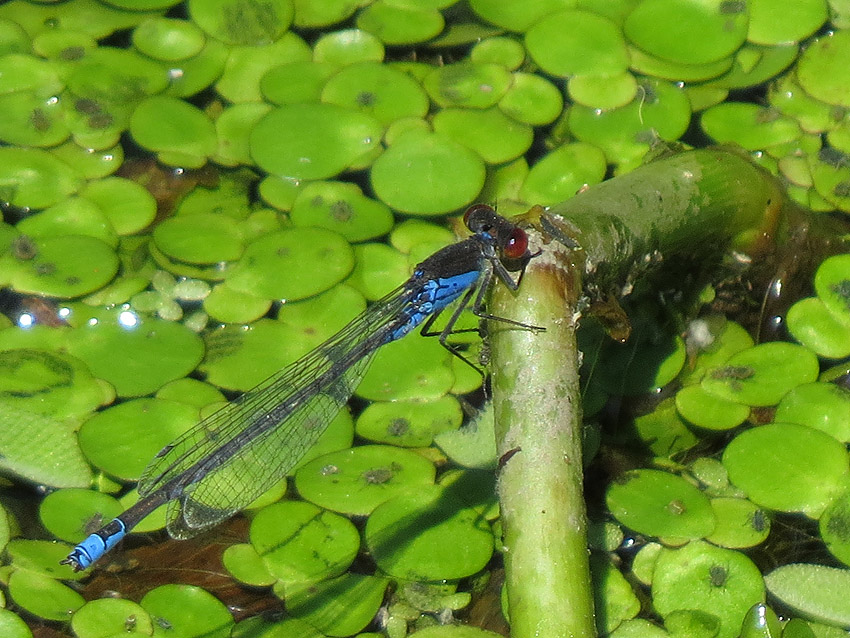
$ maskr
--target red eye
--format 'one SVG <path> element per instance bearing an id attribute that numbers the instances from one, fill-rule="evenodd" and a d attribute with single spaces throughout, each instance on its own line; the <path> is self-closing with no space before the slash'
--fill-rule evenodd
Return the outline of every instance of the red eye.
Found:
<path id="1" fill-rule="evenodd" d="M 519 228 L 515 228 L 510 235 L 502 250 L 504 256 L 510 259 L 520 259 L 526 254 L 528 247 L 528 238 L 526 233 Z"/>
<path id="2" fill-rule="evenodd" d="M 476 204 L 469 207 L 464 214 L 463 220 L 465 225 L 472 230 L 471 225 L 473 218 L 484 213 L 491 215 L 495 214 L 494 210 L 491 206 L 484 204 Z"/>

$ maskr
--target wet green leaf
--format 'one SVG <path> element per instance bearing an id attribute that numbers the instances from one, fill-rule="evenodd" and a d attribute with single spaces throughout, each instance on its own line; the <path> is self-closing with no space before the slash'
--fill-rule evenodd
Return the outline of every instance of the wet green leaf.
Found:
<path id="1" fill-rule="evenodd" d="M 121 403 L 98 413 L 84 423 L 79 432 L 79 443 L 87 458 L 98 468 L 113 476 L 126 481 L 138 480 L 144 469 L 159 451 L 186 431 L 198 421 L 198 410 L 188 404 L 162 399 L 142 398 Z"/>
<path id="2" fill-rule="evenodd" d="M 71 619 L 71 627 L 78 636 L 113 635 L 126 634 L 131 637 L 133 633 L 153 635 L 154 630 L 154 621 L 142 607 L 133 601 L 114 598 L 103 598 L 90 601 L 77 610 Z"/>
<path id="3" fill-rule="evenodd" d="M 781 566 L 765 576 L 765 582 L 771 594 L 783 603 L 809 618 L 832 625 L 843 626 L 850 624 L 850 605 L 847 598 L 844 594 L 850 586 L 850 570 L 811 564 L 791 564 Z"/>
<path id="4" fill-rule="evenodd" d="M 609 509 L 621 524 L 644 534 L 662 538 L 672 543 L 680 544 L 688 540 L 698 539 L 711 534 L 715 527 L 716 521 L 710 502 L 702 492 L 682 478 L 669 473 L 653 470 L 638 470 L 626 474 L 621 482 L 612 484 L 609 488 L 606 500 Z"/>
<path id="5" fill-rule="evenodd" d="M 150 591 L 141 599 L 140 604 L 160 627 L 167 627 L 176 634 L 196 635 L 201 634 L 209 638 L 228 638 L 234 623 L 232 616 L 225 605 L 202 588 L 188 585 L 163 585 Z"/>
<path id="6" fill-rule="evenodd" d="M 69 587 L 48 576 L 27 570 L 14 570 L 9 578 L 8 583 L 8 592 L 14 603 L 35 616 L 47 620 L 64 622 L 70 617 L 72 613 L 81 607 L 85 602 L 81 595 Z"/>
<path id="7" fill-rule="evenodd" d="M 757 567 L 742 553 L 712 546 L 705 542 L 694 541 L 680 549 L 663 549 L 660 554 L 654 572 L 652 591 L 654 607 L 665 619 L 678 610 L 697 610 L 716 617 L 720 622 L 720 630 L 717 635 L 723 638 L 738 636 L 744 616 L 751 606 L 764 600 L 764 583 Z"/>
<path id="8" fill-rule="evenodd" d="M 189 0 L 188 5 L 189 14 L 194 22 L 210 35 L 228 44 L 257 46 L 274 42 L 284 34 L 292 21 L 294 11 L 291 0 L 270 0 L 263 2 L 247 2 L 239 0 Z"/>
<path id="9" fill-rule="evenodd" d="M 373 445 L 364 445 L 318 457 L 301 467 L 296 474 L 296 486 L 302 497 L 322 507 L 348 515 L 368 515 L 382 503 L 413 487 L 433 485 L 436 471 L 432 463 L 414 452 L 389 446 Z"/>
<path id="10" fill-rule="evenodd" d="M 250 541 L 269 573 L 280 581 L 284 588 L 293 585 L 307 585 L 343 574 L 357 555 L 360 545 L 359 532 L 349 520 L 337 514 L 323 510 L 309 503 L 288 501 L 271 505 L 259 511 L 251 522 Z"/>
<path id="11" fill-rule="evenodd" d="M 274 175 L 303 179 L 325 179 L 337 175 L 379 144 L 382 130 L 380 123 L 367 114 L 331 104 L 291 104 L 274 109 L 261 119 L 254 128 L 250 137 L 251 154 L 261 168 Z"/>
<path id="12" fill-rule="evenodd" d="M 493 551 L 492 531 L 476 510 L 467 506 L 448 488 L 431 487 L 411 490 L 388 501 L 377 508 L 368 519 L 365 532 L 366 543 L 374 559 L 383 571 L 395 577 L 414 580 L 436 580 L 462 578 L 475 573 L 486 565 Z"/>
<path id="13" fill-rule="evenodd" d="M 842 443 L 818 430 L 806 426 L 788 423 L 773 423 L 749 430 L 740 434 L 727 445 L 722 458 L 733 484 L 742 489 L 753 502 L 764 507 L 789 512 L 802 512 L 816 518 L 844 487 L 848 477 L 848 464 L 847 453 Z"/>
<path id="14" fill-rule="evenodd" d="M 441 134 L 411 131 L 398 139 L 375 162 L 371 171 L 371 182 L 377 196 L 385 203 L 398 210 L 413 214 L 436 215 L 456 210 L 472 202 L 483 186 L 485 175 L 484 163 L 477 154 Z"/>

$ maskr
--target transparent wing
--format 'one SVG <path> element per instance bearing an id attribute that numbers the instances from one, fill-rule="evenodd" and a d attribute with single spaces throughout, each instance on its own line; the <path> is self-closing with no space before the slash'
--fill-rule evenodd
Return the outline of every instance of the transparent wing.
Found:
<path id="1" fill-rule="evenodd" d="M 174 538 L 186 538 L 229 517 L 249 504 L 286 474 L 315 443 L 354 391 L 365 373 L 374 353 L 398 325 L 400 315 L 409 301 L 410 293 L 403 286 L 364 311 L 335 336 L 199 423 L 161 451 L 146 469 L 139 483 L 139 493 L 143 497 L 162 489 L 171 500 L 168 512 L 168 531 Z"/>
<path id="2" fill-rule="evenodd" d="M 359 384 L 374 354 L 374 350 L 351 366 L 322 392 L 316 393 L 293 407 L 276 427 L 267 428 L 238 449 L 224 462 L 208 472 L 199 480 L 184 487 L 180 496 L 168 504 L 168 532 L 174 538 L 187 538 L 208 527 L 223 521 L 250 504 L 290 470 L 316 442 Z"/>

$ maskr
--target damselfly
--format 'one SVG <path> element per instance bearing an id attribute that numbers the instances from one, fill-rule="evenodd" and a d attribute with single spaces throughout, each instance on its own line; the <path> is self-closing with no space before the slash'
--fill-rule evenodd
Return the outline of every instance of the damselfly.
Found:
<path id="1" fill-rule="evenodd" d="M 517 289 L 531 255 L 525 232 L 497 214 L 490 206 L 479 204 L 467 209 L 464 219 L 473 236 L 440 250 L 419 264 L 406 282 L 360 314 L 336 335 L 192 428 L 158 453 L 143 473 L 138 486 L 140 500 L 116 518 L 78 544 L 63 562 L 78 571 L 90 566 L 120 541 L 140 520 L 167 502 L 167 529 L 172 538 L 185 539 L 220 522 L 244 508 L 286 475 L 314 444 L 357 387 L 378 347 L 398 339 L 420 326 L 422 334 L 439 334 L 440 343 L 451 350 L 446 340 L 464 307 L 471 301 L 475 315 L 530 329 L 534 327 L 484 313 L 482 307 L 487 288 L 494 274 L 513 291 Z M 442 332 L 429 332 L 437 316 L 451 303 L 461 299 Z M 520 272 L 515 281 L 509 273 Z"/>

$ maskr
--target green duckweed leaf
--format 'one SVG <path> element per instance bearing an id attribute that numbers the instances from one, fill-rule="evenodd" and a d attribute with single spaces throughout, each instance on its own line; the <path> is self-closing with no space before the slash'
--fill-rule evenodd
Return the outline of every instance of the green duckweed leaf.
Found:
<path id="1" fill-rule="evenodd" d="M 208 38 L 204 47 L 197 55 L 180 61 L 171 63 L 172 71 L 169 85 L 163 93 L 175 97 L 190 97 L 199 93 L 221 77 L 228 59 L 229 47 L 217 40 Z"/>
<path id="2" fill-rule="evenodd" d="M 171 217 L 158 224 L 154 230 L 153 239 L 159 249 L 167 256 L 185 262 L 200 264 L 213 264 L 225 261 L 235 261 L 241 256 L 244 248 L 237 221 L 226 215 L 210 213 L 199 213 Z"/>
<path id="3" fill-rule="evenodd" d="M 368 515 L 380 504 L 413 487 L 433 485 L 436 471 L 433 464 L 418 454 L 407 450 L 379 445 L 366 445 L 321 456 L 302 466 L 295 475 L 296 487 L 302 497 L 322 507 L 348 515 Z"/>
<path id="4" fill-rule="evenodd" d="M 771 342 L 762 344 L 736 354 L 729 358 L 726 364 L 708 371 L 702 382 L 703 389 L 716 396 L 745 405 L 756 406 L 768 406 L 777 404 L 786 393 L 799 384 L 816 381 L 819 370 L 819 366 L 816 356 L 810 351 L 798 345 L 781 342 Z"/>
<path id="5" fill-rule="evenodd" d="M 707 82 L 706 86 L 725 89 L 737 89 L 757 86 L 764 83 L 778 74 L 794 62 L 799 51 L 799 46 L 791 44 L 766 47 L 747 43 L 735 53 L 732 66 L 726 73 Z"/>
<path id="6" fill-rule="evenodd" d="M 343 21 L 352 15 L 360 5 L 359 0 L 292 0 L 295 7 L 294 25 L 301 28 L 314 28 L 334 25 Z"/>
<path id="7" fill-rule="evenodd" d="M 521 65 L 525 58 L 525 50 L 521 42 L 508 37 L 490 37 L 477 42 L 473 47 L 470 53 L 470 60 L 477 63 L 493 63 L 500 64 L 511 70 L 515 70 Z"/>
<path id="8" fill-rule="evenodd" d="M 270 299 L 263 299 L 250 294 L 234 290 L 223 283 L 214 286 L 209 295 L 204 299 L 203 308 L 211 317 L 225 323 L 248 323 L 256 320 L 264 316 L 270 308 L 272 303 Z"/>
<path id="9" fill-rule="evenodd" d="M 801 133 L 798 123 L 794 120 L 755 104 L 728 102 L 709 108 L 702 114 L 701 125 L 705 133 L 721 144 L 734 141 L 748 150 L 764 149 L 786 143 L 796 139 Z"/>
<path id="10" fill-rule="evenodd" d="M 191 405 L 163 399 L 142 398 L 124 402 L 97 413 L 82 425 L 79 432 L 79 443 L 87 458 L 98 468 L 113 476 L 125 481 L 137 481 L 150 460 L 164 447 L 186 431 L 198 421 L 198 410 Z"/>
<path id="11" fill-rule="evenodd" d="M 846 565 L 850 565 L 850 492 L 845 491 L 829 504 L 821 516 L 818 522 L 821 536 L 827 548 L 832 554 Z"/>
<path id="12" fill-rule="evenodd" d="M 622 31 L 614 22 L 598 14 L 579 10 L 566 10 L 549 14 L 532 26 L 525 34 L 525 45 L 530 55 L 544 71 L 552 75 L 567 77 L 578 75 L 615 76 L 627 70 L 629 62 L 628 53 Z"/>
<path id="13" fill-rule="evenodd" d="M 227 546 L 222 556 L 222 564 L 234 578 L 246 584 L 256 587 L 266 587 L 274 584 L 277 579 L 269 573 L 262 559 L 252 545 L 244 543 Z"/>
<path id="14" fill-rule="evenodd" d="M 665 400 L 650 414 L 638 416 L 635 420 L 635 426 L 640 438 L 644 443 L 654 454 L 665 457 L 671 457 L 677 453 L 690 449 L 699 442 L 695 434 L 688 428 L 676 408 L 674 400 Z M 606 393 L 602 398 L 608 397 Z"/>
<path id="15" fill-rule="evenodd" d="M 845 594 L 850 584 L 850 570 L 811 564 L 791 564 L 781 566 L 765 576 L 765 582 L 771 594 L 784 604 L 792 608 L 805 617 L 834 626 L 850 626 L 850 605 Z"/>
<path id="16" fill-rule="evenodd" d="M 525 201 L 545 206 L 568 200 L 583 187 L 601 182 L 604 177 L 607 166 L 604 154 L 594 145 L 578 142 L 564 145 L 550 151 L 531 168 L 519 192 L 520 198 Z"/>
<path id="17" fill-rule="evenodd" d="M 36 294 L 67 299 L 77 297 L 91 292 L 111 281 L 118 269 L 118 258 L 111 247 L 95 237 L 79 235 L 44 237 L 33 240 L 34 254 L 31 258 L 10 262 L 10 285 L 19 292 Z"/>
<path id="18" fill-rule="evenodd" d="M 97 39 L 102 39 L 116 31 L 130 29 L 151 15 L 148 9 L 162 8 L 175 3 L 162 0 L 123 0 L 130 5 L 131 11 L 124 10 L 127 6 L 122 6 L 122 0 L 116 0 L 106 3 L 102 3 L 95 0 L 79 0 L 69 3 L 37 5 L 27 2 L 8 2 L 3 5 L 3 15 L 17 20 L 32 36 L 60 25 L 64 29 L 86 33 Z M 92 19 L 95 14 L 98 19 Z"/>
<path id="19" fill-rule="evenodd" d="M 814 284 L 817 295 L 835 319 L 845 325 L 850 326 L 850 255 L 835 255 L 824 260 L 817 269 L 814 279 Z"/>
<path id="20" fill-rule="evenodd" d="M 46 98 L 61 92 L 64 87 L 64 83 L 54 65 L 35 56 L 30 55 L 26 54 L 11 54 L 0 56 L 0 73 L 4 80 L 0 94 L 7 94 L 31 91 L 36 91 L 38 97 Z"/>
<path id="21" fill-rule="evenodd" d="M 493 538 L 489 525 L 475 508 L 468 507 L 450 488 L 426 487 L 408 491 L 384 503 L 373 512 L 367 521 L 365 532 L 366 545 L 381 570 L 397 578 L 432 581 L 461 578 L 476 573 L 486 565 L 493 553 Z"/>
<path id="22" fill-rule="evenodd" d="M 13 93 L 0 94 L 0 108 L 5 116 L 0 121 L 0 140 L 9 145 L 36 147 L 50 147 L 63 143 L 70 135 L 70 131 L 65 122 L 64 112 L 65 104 L 54 96 L 45 98 L 30 91 L 21 91 Z"/>
<path id="23" fill-rule="evenodd" d="M 422 81 L 425 89 L 433 101 L 442 107 L 488 108 L 495 105 L 507 92 L 512 82 L 512 74 L 502 66 L 497 64 L 478 64 L 470 62 L 459 62 L 450 65 L 434 68 L 425 75 Z"/>
<path id="24" fill-rule="evenodd" d="M 396 120 L 406 117 L 422 118 L 429 112 L 429 98 L 418 82 L 402 71 L 376 61 L 365 61 L 345 66 L 334 75 L 327 80 L 321 92 L 321 102 L 358 110 L 373 116 L 386 126 Z"/>
<path id="25" fill-rule="evenodd" d="M 0 449 L 3 458 L 0 464 L 7 471 L 38 483 L 58 487 L 87 487 L 91 480 L 91 471 L 74 440 L 76 430 L 87 415 L 98 406 L 109 401 L 109 394 L 103 386 L 95 380 L 82 362 L 69 355 L 45 350 L 19 349 L 0 352 Z M 51 454 L 45 455 L 43 450 L 53 450 Z"/>
<path id="26" fill-rule="evenodd" d="M 401 252 L 409 255 L 417 246 L 429 246 L 428 254 L 433 254 L 436 250 L 456 241 L 454 234 L 444 226 L 413 218 L 405 220 L 395 225 L 390 233 L 389 244 Z M 433 251 L 430 246 L 434 246 Z"/>
<path id="27" fill-rule="evenodd" d="M 564 0 L 542 0 L 526 3 L 506 3 L 501 0 L 470 0 L 470 6 L 476 14 L 488 22 L 510 31 L 522 32 L 526 31 L 534 24 L 547 14 L 564 8 Z"/>
<path id="28" fill-rule="evenodd" d="M 40 212 L 23 219 L 16 227 L 19 232 L 33 238 L 67 235 L 83 235 L 96 238 L 115 250 L 118 245 L 118 237 L 109 219 L 96 204 L 85 198 L 72 196 Z"/>
<path id="29" fill-rule="evenodd" d="M 768 45 L 781 44 L 802 40 L 815 32 L 827 19 L 828 15 L 827 3 L 820 0 L 806 0 L 784 3 L 778 6 L 769 0 L 752 0 L 748 5 L 749 21 L 748 40 L 755 43 Z"/>
<path id="30" fill-rule="evenodd" d="M 356 21 L 357 27 L 374 35 L 382 42 L 389 45 L 411 44 L 428 40 L 439 34 L 443 30 L 445 23 L 443 16 L 438 10 L 421 7 L 417 3 L 407 4 L 377 0 L 358 13 Z"/>
<path id="31" fill-rule="evenodd" d="M 392 228 L 393 220 L 392 213 L 386 205 L 365 196 L 357 185 L 343 182 L 312 182 L 307 184 L 299 191 L 290 213 L 290 219 L 295 226 L 315 226 L 325 228 L 341 235 L 351 242 L 357 242 L 375 238 L 384 235 Z"/>
<path id="32" fill-rule="evenodd" d="M 640 610 L 640 602 L 623 574 L 611 561 L 606 555 L 599 555 L 593 554 L 590 558 L 591 577 L 594 583 L 594 606 L 599 616 L 597 623 L 598 629 L 606 634 L 626 620 L 635 617 Z"/>
<path id="33" fill-rule="evenodd" d="M 183 325 L 155 319 L 141 319 L 130 311 L 125 317 L 121 312 L 116 320 L 108 316 L 86 322 L 68 335 L 67 347 L 70 352 L 84 361 L 96 376 L 112 384 L 120 397 L 142 396 L 155 391 L 167 382 L 183 377 L 197 366 L 203 355 L 203 344 L 199 337 Z M 122 352 L 121 357 L 115 358 L 115 352 Z"/>
<path id="34" fill-rule="evenodd" d="M 348 519 L 305 502 L 288 501 L 271 505 L 259 511 L 251 522 L 250 541 L 269 573 L 281 582 L 284 588 L 291 584 L 303 585 L 338 576 L 345 572 L 357 555 L 360 545 L 359 532 Z"/>
<path id="35" fill-rule="evenodd" d="M 90 181 L 81 192 L 81 196 L 95 203 L 107 217 L 117 233 L 122 236 L 131 235 L 137 233 L 146 227 L 153 221 L 156 214 L 156 201 L 152 194 L 140 184 L 121 177 L 110 177 L 105 179 Z"/>
<path id="36" fill-rule="evenodd" d="M 395 209 L 412 214 L 437 215 L 459 209 L 473 201 L 482 188 L 485 177 L 484 163 L 476 153 L 441 134 L 411 131 L 398 139 L 374 163 L 371 172 L 371 183 L 379 199 Z"/>
<path id="37" fill-rule="evenodd" d="M 244 103 L 230 106 L 223 111 L 215 121 L 215 126 L 218 137 L 218 149 L 213 159 L 218 163 L 228 166 L 245 165 L 251 165 L 253 161 L 250 156 L 249 140 L 250 132 L 259 120 L 272 109 L 268 104 Z"/>
<path id="38" fill-rule="evenodd" d="M 71 627 L 77 636 L 90 636 L 125 635 L 141 634 L 154 635 L 154 622 L 148 613 L 138 604 L 132 601 L 123 599 L 110 597 L 89 601 L 75 612 L 71 619 Z"/>
<path id="39" fill-rule="evenodd" d="M 189 0 L 188 5 L 189 14 L 194 22 L 210 35 L 228 44 L 257 46 L 275 42 L 285 33 L 292 21 L 294 12 L 292 0 L 270 0 L 266 2 L 246 2 L 239 0 Z"/>
<path id="40" fill-rule="evenodd" d="M 622 107 L 630 103 L 639 92 L 640 88 L 635 77 L 631 72 L 625 71 L 612 76 L 602 75 L 579 75 L 571 77 L 568 82 L 568 93 L 571 100 L 578 104 L 605 110 Z"/>
<path id="41" fill-rule="evenodd" d="M 707 370 L 725 363 L 734 354 L 754 346 L 754 341 L 747 331 L 739 324 L 718 316 L 711 316 L 703 319 L 699 319 L 692 322 L 689 328 L 689 345 L 698 347 L 698 352 L 692 370 L 683 372 L 682 381 L 685 385 L 701 380 Z"/>
<path id="42" fill-rule="evenodd" d="M 385 50 L 381 40 L 368 31 L 359 29 L 344 29 L 324 34 L 316 41 L 312 59 L 316 62 L 330 63 L 339 66 L 365 61 L 383 61 Z"/>
<path id="43" fill-rule="evenodd" d="M 328 79 L 337 72 L 339 67 L 335 64 L 324 62 L 316 62 L 311 60 L 294 62 L 280 65 L 269 70 L 262 78 L 260 88 L 265 98 L 276 105 L 319 102 L 323 88 Z"/>
<path id="44" fill-rule="evenodd" d="M 434 439 L 435 444 L 455 463 L 461 466 L 473 469 L 496 469 L 498 456 L 495 434 L 495 421 L 493 413 L 492 402 L 488 402 L 472 421 L 459 429 L 446 431 L 436 435 Z"/>
<path id="45" fill-rule="evenodd" d="M 159 64 L 131 50 L 101 46 L 89 52 L 78 63 L 68 78 L 68 88 L 75 99 L 85 99 L 102 112 L 111 114 L 115 117 L 122 117 L 130 112 L 134 105 L 144 98 L 162 92 L 168 85 L 168 76 Z"/>
<path id="46" fill-rule="evenodd" d="M 351 247 L 342 236 L 330 231 L 318 228 L 292 228 L 265 235 L 247 246 L 241 259 L 227 271 L 225 281 L 231 289 L 261 298 L 292 301 L 312 296 L 329 289 L 349 274 L 354 266 L 354 255 Z M 320 263 L 323 267 L 316 270 L 315 265 Z"/>
<path id="47" fill-rule="evenodd" d="M 704 64 L 727 57 L 743 44 L 747 35 L 748 17 L 745 8 L 729 11 L 723 10 L 722 0 L 702 0 L 698 2 L 658 0 L 646 0 L 638 5 L 627 17 L 623 26 L 626 37 L 641 49 L 659 58 L 682 63 Z"/>
<path id="48" fill-rule="evenodd" d="M 273 175 L 301 179 L 325 179 L 334 176 L 343 171 L 362 156 L 376 148 L 380 142 L 382 131 L 381 124 L 373 117 L 361 112 L 330 104 L 291 104 L 276 108 L 263 117 L 255 126 L 250 137 L 251 154 L 260 167 Z"/>
<path id="49" fill-rule="evenodd" d="M 685 64 L 667 60 L 653 56 L 635 47 L 629 47 L 630 63 L 631 69 L 645 75 L 669 80 L 695 82 L 707 80 L 718 76 L 728 71 L 733 62 L 733 58 L 729 56 L 715 61 L 702 64 Z"/>
<path id="50" fill-rule="evenodd" d="M 687 95 L 679 88 L 667 82 L 645 79 L 640 82 L 641 89 L 631 103 L 623 107 L 599 113 L 595 108 L 583 106 L 573 106 L 566 115 L 570 130 L 578 140 L 598 146 L 605 154 L 609 162 L 618 163 L 636 161 L 645 155 L 654 139 L 673 141 L 679 138 L 691 123 L 691 107 Z"/>
<path id="51" fill-rule="evenodd" d="M 441 133 L 476 152 L 489 164 L 501 164 L 512 160 L 526 152 L 531 145 L 533 136 L 531 127 L 516 121 L 504 114 L 502 110 L 496 107 L 485 109 L 444 108 L 432 118 L 432 125 L 436 133 Z"/>
<path id="52" fill-rule="evenodd" d="M 241 46 L 234 45 L 225 48 L 226 58 L 223 72 L 215 80 L 215 89 L 223 98 L 234 104 L 262 101 L 262 94 L 260 88 L 261 79 L 267 71 L 280 65 L 292 62 L 309 61 L 313 56 L 309 45 L 295 33 L 289 31 L 273 43 L 262 46 L 245 45 Z"/>
<path id="53" fill-rule="evenodd" d="M 697 426 L 712 430 L 726 430 L 731 429 L 743 423 L 750 415 L 750 407 L 733 402 L 709 393 L 698 385 L 690 385 L 677 392 L 675 399 L 677 409 L 682 417 Z"/>
<path id="54" fill-rule="evenodd" d="M 56 537 L 69 542 L 80 542 L 93 531 L 121 513 L 123 508 L 114 497 L 103 493 L 81 488 L 66 488 L 49 493 L 42 502 L 39 509 L 39 518 L 47 530 Z M 86 512 L 86 517 L 79 516 Z"/>
<path id="55" fill-rule="evenodd" d="M 507 115 L 513 119 L 534 126 L 548 124 L 555 120 L 562 110 L 563 106 L 563 96 L 556 86 L 545 78 L 531 73 L 515 72 L 512 77 L 513 81 L 509 89 L 498 103 L 498 107 Z"/>
<path id="56" fill-rule="evenodd" d="M 164 163 L 180 167 L 197 168 L 204 165 L 217 148 L 217 138 L 215 128 L 211 121 L 201 110 L 182 100 L 168 96 L 152 96 L 142 101 L 135 109 L 130 120 L 130 131 L 137 144 L 156 153 L 159 160 Z"/>
<path id="57" fill-rule="evenodd" d="M 16 207 L 42 209 L 55 204 L 79 190 L 83 182 L 82 178 L 71 166 L 44 150 L 3 147 L 0 151 L 0 200 L 9 202 Z"/>
<path id="58" fill-rule="evenodd" d="M 767 514 L 753 503 L 746 499 L 725 497 L 711 499 L 711 504 L 715 514 L 717 523 L 715 529 L 706 539 L 716 545 L 732 549 L 752 547 L 761 543 L 766 539 L 770 531 L 770 520 Z"/>
<path id="59" fill-rule="evenodd" d="M 808 46 L 801 56 L 797 68 L 796 76 L 802 88 L 811 96 L 828 104 L 846 107 L 850 106 L 850 70 L 843 62 L 850 53 L 850 31 L 835 31 L 817 39 Z"/>
<path id="60" fill-rule="evenodd" d="M 232 616 L 225 605 L 208 592 L 197 586 L 169 584 L 158 587 L 150 591 L 141 599 L 140 604 L 159 627 L 167 627 L 177 635 L 203 635 L 209 638 L 228 638 L 234 623 Z"/>
<path id="61" fill-rule="evenodd" d="M 124 151 L 122 146 L 116 145 L 106 149 L 97 150 L 92 148 L 83 148 L 71 140 L 49 150 L 52 154 L 71 166 L 78 172 L 86 178 L 92 180 L 105 177 L 115 172 L 124 163 Z"/>
<path id="62" fill-rule="evenodd" d="M 723 460 L 733 484 L 742 489 L 753 502 L 764 507 L 787 512 L 802 512 L 816 518 L 832 500 L 843 490 L 848 478 L 848 459 L 844 445 L 829 435 L 810 427 L 788 423 L 773 423 L 742 432 L 728 444 L 723 455 Z"/>
<path id="63" fill-rule="evenodd" d="M 69 587 L 48 576 L 28 570 L 20 569 L 14 571 L 8 579 L 8 592 L 14 603 L 35 616 L 47 620 L 66 622 L 73 612 L 82 607 L 85 601 L 81 595 Z"/>
<path id="64" fill-rule="evenodd" d="M 361 437 L 371 441 L 405 447 L 428 447 L 433 441 L 435 436 L 447 431 L 457 430 L 464 418 L 460 405 L 454 396 L 446 396 L 431 402 L 376 402 L 369 405 L 358 418 L 356 424 L 356 433 Z"/>
<path id="65" fill-rule="evenodd" d="M 454 376 L 449 364 L 450 353 L 440 345 L 437 338 L 424 338 L 417 333 L 382 346 L 376 354 L 372 365 L 355 393 L 362 398 L 384 401 L 412 399 L 426 400 L 440 397 L 447 393 L 452 385 Z"/>
<path id="66" fill-rule="evenodd" d="M 7 609 L 0 609 L 0 633 L 7 638 L 33 638 L 33 634 L 25 622 L 19 615 Z"/>
<path id="67" fill-rule="evenodd" d="M 786 422 L 809 426 L 822 431 L 845 443 L 850 441 L 850 391 L 840 386 L 830 383 L 816 382 L 795 387 L 784 397 L 777 407 L 774 419 L 778 422 Z"/>
<path id="68" fill-rule="evenodd" d="M 133 32 L 132 38 L 133 44 L 139 51 L 152 58 L 165 61 L 174 61 L 181 60 L 195 56 L 202 50 L 206 43 L 206 38 L 202 30 L 194 23 L 189 21 L 162 17 L 156 17 L 143 21 Z"/>
<path id="69" fill-rule="evenodd" d="M 707 536 L 715 529 L 716 521 L 709 499 L 698 489 L 682 478 L 669 473 L 655 470 L 637 470 L 626 474 L 621 482 L 614 483 L 609 487 L 606 500 L 609 509 L 621 524 L 644 534 L 663 538 L 671 543 L 678 544 Z"/>
<path id="70" fill-rule="evenodd" d="M 30 52 L 32 45 L 30 37 L 24 29 L 17 23 L 6 18 L 0 18 L 0 56 L 5 56 L 9 54 L 25 54 Z"/>
<path id="71" fill-rule="evenodd" d="M 696 610 L 716 617 L 720 622 L 720 630 L 716 635 L 722 638 L 732 638 L 739 635 L 743 618 L 752 605 L 764 601 L 764 583 L 758 568 L 743 553 L 713 546 L 701 541 L 694 541 L 679 549 L 662 549 L 655 566 L 652 585 L 653 606 L 665 619 L 671 614 L 679 610 Z"/>
<path id="72" fill-rule="evenodd" d="M 367 626 L 372 620 L 382 604 L 389 581 L 384 578 L 349 573 L 338 578 L 326 581 L 309 588 L 303 588 L 286 597 L 287 609 L 293 616 L 304 621 L 326 635 L 346 636 L 355 634 Z"/>

